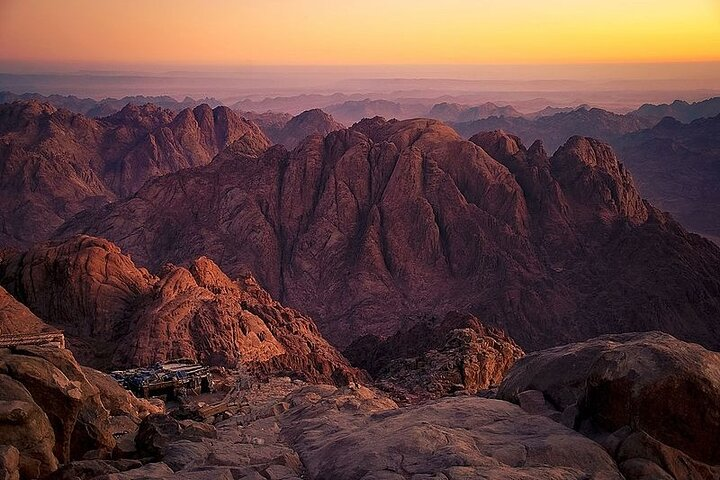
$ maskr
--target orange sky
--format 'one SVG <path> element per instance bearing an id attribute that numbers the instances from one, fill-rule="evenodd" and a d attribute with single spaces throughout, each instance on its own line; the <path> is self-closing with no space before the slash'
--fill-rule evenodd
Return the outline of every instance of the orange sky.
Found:
<path id="1" fill-rule="evenodd" d="M 545 63 L 571 63 L 720 60 L 720 3 L 716 0 L 507 0 L 361 0 L 203 0 L 0 0 L 0 61 L 153 65 L 278 65 Z"/>

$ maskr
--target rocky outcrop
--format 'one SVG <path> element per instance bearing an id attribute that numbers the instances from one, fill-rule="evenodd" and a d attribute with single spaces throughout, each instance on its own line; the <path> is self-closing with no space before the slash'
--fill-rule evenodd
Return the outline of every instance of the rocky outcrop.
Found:
<path id="1" fill-rule="evenodd" d="M 144 400 L 138 400 L 105 374 L 79 365 L 70 351 L 58 346 L 13 345 L 0 350 L 0 445 L 11 445 L 15 450 L 4 451 L 0 462 L 12 479 L 13 472 L 24 479 L 39 478 L 56 470 L 60 464 L 82 459 L 86 455 L 97 457 L 109 456 L 116 447 L 115 434 L 121 436 L 150 413 L 157 413 L 158 409 Z M 0 306 L 0 331 L 13 334 L 34 334 L 46 332 L 51 328 L 3 290 Z"/>
<path id="2" fill-rule="evenodd" d="M 27 307 L 20 303 L 3 288 L 0 285 L 0 335 L 32 334 L 52 331 L 54 330 L 32 313 Z"/>
<path id="3" fill-rule="evenodd" d="M 93 119 L 37 101 L 0 104 L 0 224 L 0 245 L 25 246 L 48 238 L 50 233 L 65 220 L 82 210 L 96 207 L 134 193 L 148 179 L 184 168 L 207 164 L 218 152 L 234 142 L 243 144 L 246 152 L 259 153 L 269 146 L 269 142 L 256 125 L 243 119 L 225 107 L 212 108 L 202 105 L 176 113 L 153 105 L 128 105 L 120 111 L 103 119 Z"/>
<path id="4" fill-rule="evenodd" d="M 479 138 L 467 143 L 441 122 L 430 120 L 386 121 L 377 117 L 324 137 L 311 136 L 290 153 L 278 145 L 258 156 L 223 151 L 210 165 L 167 175 L 150 182 L 133 197 L 96 212 L 78 216 L 57 232 L 58 239 L 81 231 L 112 239 L 141 263 L 156 271 L 166 262 L 185 264 L 205 254 L 233 277 L 251 272 L 273 297 L 311 315 L 327 338 L 343 348 L 366 333 L 385 338 L 399 330 L 404 319 L 426 315 L 440 317 L 452 310 L 471 313 L 490 326 L 500 326 L 524 349 L 542 348 L 611 332 L 659 329 L 710 347 L 720 345 L 716 320 L 720 309 L 720 248 L 683 230 L 676 222 L 641 199 L 629 174 L 605 143 L 574 136 L 551 158 L 539 142 L 527 149 L 519 140 L 498 135 L 495 148 Z"/>
<path id="5" fill-rule="evenodd" d="M 276 302 L 249 275 L 232 282 L 212 261 L 204 257 L 197 259 L 187 268 L 166 264 L 157 277 L 138 267 L 111 242 L 81 235 L 65 242 L 40 245 L 23 254 L 8 257 L 2 269 L 2 281 L 37 313 L 65 331 L 71 345 L 85 364 L 109 367 L 143 366 L 171 358 L 191 357 L 212 365 L 239 366 L 264 374 L 283 372 L 300 376 L 308 380 L 344 384 L 364 377 L 361 372 L 353 368 L 320 334 L 311 319 Z"/>
<path id="6" fill-rule="evenodd" d="M 627 478 L 681 478 L 694 479 L 715 478 L 720 472 L 720 452 L 716 441 L 720 428 L 720 413 L 717 408 L 720 403 L 720 354 L 706 350 L 698 345 L 685 343 L 660 332 L 603 336 L 584 342 L 533 353 L 518 361 L 500 386 L 497 397 L 517 402 L 523 391 L 539 390 L 551 405 L 561 411 L 570 425 L 600 441 L 617 460 Z"/>
<path id="7" fill-rule="evenodd" d="M 317 135 L 324 136 L 331 132 L 343 129 L 343 125 L 335 121 L 332 116 L 319 109 L 314 109 L 303 112 L 298 115 L 293 117 L 276 132 L 270 138 L 274 143 L 283 145 L 290 149 L 295 148 L 302 140 L 311 135 Z"/>
<path id="8" fill-rule="evenodd" d="M 521 349 L 499 329 L 486 327 L 473 316 L 450 312 L 443 320 L 429 319 L 421 321 L 406 330 L 402 330 L 383 340 L 373 336 L 362 337 L 352 343 L 344 352 L 352 363 L 367 370 L 373 377 L 377 386 L 388 392 L 394 397 L 405 401 L 444 396 L 460 390 L 470 394 L 498 385 L 507 371 L 515 361 L 524 355 Z"/>
<path id="9" fill-rule="evenodd" d="M 435 478 L 472 479 L 476 478 L 591 479 L 623 479 L 610 456 L 597 444 L 575 432 L 541 416 L 530 415 L 510 403 L 468 396 L 444 399 L 408 409 L 399 409 L 391 402 L 366 389 L 340 390 L 308 386 L 288 397 L 292 408 L 282 417 L 282 434 L 298 452 L 307 470 L 308 478 L 387 479 Z"/>

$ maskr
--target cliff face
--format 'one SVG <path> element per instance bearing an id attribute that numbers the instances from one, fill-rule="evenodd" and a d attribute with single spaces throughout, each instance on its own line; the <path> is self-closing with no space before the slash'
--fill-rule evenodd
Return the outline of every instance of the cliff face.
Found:
<path id="1" fill-rule="evenodd" d="M 209 165 L 168 175 L 150 182 L 133 197 L 72 220 L 56 233 L 59 238 L 81 231 L 112 239 L 153 270 L 168 262 L 182 263 L 206 254 L 232 275 L 253 272 L 273 296 L 313 316 L 330 339 L 343 347 L 362 334 L 392 335 L 407 316 L 427 314 L 441 316 L 452 309 L 475 314 L 489 325 L 502 326 L 523 348 L 532 349 L 611 332 L 657 328 L 713 347 L 719 344 L 716 325 L 720 304 L 720 252 L 716 246 L 684 231 L 679 225 L 641 199 L 630 176 L 608 145 L 582 137 L 573 137 L 550 158 L 539 142 L 527 149 L 519 139 L 497 131 L 465 141 L 445 125 L 433 120 L 389 121 L 377 117 L 323 137 L 311 136 L 291 152 L 277 146 L 258 156 L 226 150 Z"/>
<path id="2" fill-rule="evenodd" d="M 270 143 L 257 126 L 241 118 L 225 107 L 210 108 L 206 104 L 177 113 L 151 105 L 138 106 L 130 105 L 105 119 L 93 119 L 35 101 L 0 104 L 0 245 L 26 246 L 47 239 L 50 233 L 64 221 L 85 208 L 95 208 L 133 193 L 149 179 L 185 168 L 206 164 L 222 149 L 234 142 L 240 142 L 248 152 L 261 153 Z"/>
<path id="3" fill-rule="evenodd" d="M 275 302 L 250 275 L 233 282 L 211 261 L 204 257 L 194 260 L 188 268 L 166 264 L 158 277 L 137 266 L 111 242 L 81 235 L 62 243 L 38 245 L 25 253 L 9 257 L 0 269 L 3 283 L 22 301 L 51 324 L 64 329 L 70 345 L 84 364 L 108 367 L 141 366 L 172 358 L 191 357 L 210 364 L 232 366 L 242 364 L 253 372 L 294 374 L 311 381 L 344 383 L 364 377 L 362 373 L 350 367 L 346 360 L 322 338 L 312 320 Z"/>

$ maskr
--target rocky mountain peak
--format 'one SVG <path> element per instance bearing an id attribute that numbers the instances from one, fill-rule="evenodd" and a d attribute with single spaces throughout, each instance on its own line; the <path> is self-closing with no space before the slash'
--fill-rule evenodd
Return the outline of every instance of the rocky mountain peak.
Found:
<path id="1" fill-rule="evenodd" d="M 567 194 L 571 195 L 579 204 L 589 207 L 607 221 L 619 216 L 635 223 L 641 223 L 648 219 L 648 211 L 628 171 L 619 160 L 610 146 L 597 140 L 585 137 L 573 136 L 553 155 L 551 162 L 552 173 Z"/>
<path id="2" fill-rule="evenodd" d="M 307 137 L 313 135 L 317 135 L 324 136 L 332 132 L 343 129 L 343 125 L 339 123 L 329 114 L 320 109 L 311 109 L 303 112 L 291 118 L 278 130 L 274 129 L 271 138 L 274 142 L 285 146 L 290 149 L 294 148 L 299 144 Z"/>
<path id="3" fill-rule="evenodd" d="M 528 148 L 527 153 L 528 158 L 530 162 L 537 164 L 543 164 L 548 163 L 549 157 L 545 148 L 543 141 L 538 139 Z"/>

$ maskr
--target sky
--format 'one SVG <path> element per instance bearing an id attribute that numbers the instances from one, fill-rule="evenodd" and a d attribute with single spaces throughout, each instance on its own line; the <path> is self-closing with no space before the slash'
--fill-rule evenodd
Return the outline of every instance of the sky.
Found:
<path id="1" fill-rule="evenodd" d="M 276 65 L 385 65 L 562 64 L 657 62 L 695 62 L 720 60 L 720 0 L 401 0 L 75 0 L 0 0 L 0 62 L 5 64 L 109 66 L 120 67 L 187 65 L 219 66 Z"/>

